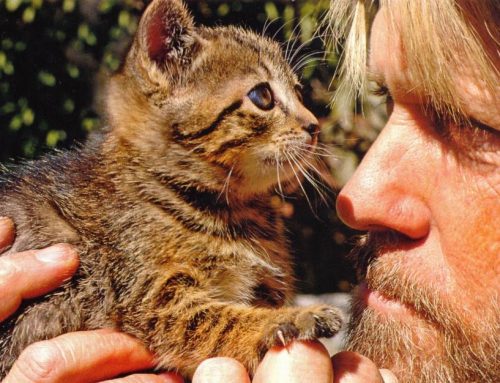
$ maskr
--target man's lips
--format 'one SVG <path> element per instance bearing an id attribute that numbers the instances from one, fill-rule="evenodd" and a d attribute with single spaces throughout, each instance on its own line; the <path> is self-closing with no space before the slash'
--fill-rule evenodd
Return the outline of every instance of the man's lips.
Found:
<path id="1" fill-rule="evenodd" d="M 365 282 L 360 284 L 358 293 L 361 300 L 366 306 L 371 308 L 377 312 L 384 314 L 388 316 L 408 316 L 413 314 L 413 310 L 406 305 L 401 302 L 385 297 L 381 292 L 370 290 Z"/>

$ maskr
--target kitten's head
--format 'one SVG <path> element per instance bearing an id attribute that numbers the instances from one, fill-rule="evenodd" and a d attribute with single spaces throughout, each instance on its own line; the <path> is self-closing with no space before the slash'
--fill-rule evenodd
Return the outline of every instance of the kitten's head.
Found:
<path id="1" fill-rule="evenodd" d="M 231 174 L 232 191 L 242 194 L 254 194 L 268 191 L 278 185 L 296 182 L 300 169 L 306 167 L 317 140 L 319 122 L 302 104 L 299 81 L 283 57 L 279 44 L 249 31 L 233 27 L 208 28 L 195 26 L 183 3 L 178 0 L 155 0 L 147 8 L 141 20 L 135 39 L 120 73 L 113 77 L 108 95 L 108 109 L 113 132 L 155 159 L 171 166 L 182 159 L 182 164 L 198 162 L 199 176 L 212 185 L 223 185 Z"/>

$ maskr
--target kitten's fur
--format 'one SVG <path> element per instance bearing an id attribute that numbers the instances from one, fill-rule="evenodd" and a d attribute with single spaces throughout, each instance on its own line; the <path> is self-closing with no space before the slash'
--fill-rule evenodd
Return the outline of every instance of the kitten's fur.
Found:
<path id="1" fill-rule="evenodd" d="M 282 306 L 291 298 L 291 267 L 280 215 L 269 201 L 279 180 L 283 188 L 298 181 L 285 159 L 302 147 L 311 148 L 317 137 L 317 120 L 300 102 L 295 89 L 299 82 L 282 57 L 277 43 L 235 27 L 214 28 L 196 27 L 183 4 L 176 0 L 154 0 L 144 13 L 137 34 L 121 71 L 111 79 L 107 96 L 108 130 L 79 149 L 47 157 L 4 175 L 0 187 L 0 215 L 14 218 L 18 234 L 10 253 L 62 242 L 73 243 L 80 251 L 81 265 L 75 277 L 56 292 L 26 304 L 14 317 L 2 324 L 0 339 L 0 377 L 5 376 L 20 352 L 31 343 L 76 330 L 115 327 L 142 340 L 158 358 L 158 369 L 176 369 L 189 378 L 202 360 L 216 355 L 238 358 L 252 373 L 266 349 L 293 339 L 312 339 L 335 334 L 340 324 L 338 310 L 328 306 L 296 308 Z M 260 109 L 247 95 L 258 83 L 269 83 L 276 101 L 269 110 Z"/>

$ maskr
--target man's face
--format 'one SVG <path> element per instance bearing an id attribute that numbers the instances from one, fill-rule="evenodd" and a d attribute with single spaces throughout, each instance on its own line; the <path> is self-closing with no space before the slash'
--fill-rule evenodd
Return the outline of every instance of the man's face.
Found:
<path id="1" fill-rule="evenodd" d="M 500 117 L 498 112 L 500 96 L 486 98 L 477 79 L 461 75 L 457 80 L 456 94 L 463 102 L 473 121 L 472 126 L 458 126 L 435 117 L 431 109 L 415 91 L 418 87 L 411 81 L 411 68 L 406 67 L 399 39 L 387 30 L 388 22 L 382 9 L 376 17 L 371 36 L 370 72 L 389 89 L 393 100 L 390 119 L 355 174 L 339 195 L 337 205 L 339 216 L 351 227 L 368 232 L 365 246 L 359 251 L 359 274 L 364 281 L 355 293 L 349 348 L 369 356 L 382 368 L 391 368 L 403 382 L 460 382 L 470 381 L 493 382 L 498 377 L 499 291 L 500 219 Z M 460 73 L 472 73 L 474 68 L 467 68 Z"/>

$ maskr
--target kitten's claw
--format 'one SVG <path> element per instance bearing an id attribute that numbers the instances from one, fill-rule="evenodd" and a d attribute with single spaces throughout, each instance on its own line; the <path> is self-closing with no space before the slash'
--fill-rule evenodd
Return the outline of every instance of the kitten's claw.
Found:
<path id="1" fill-rule="evenodd" d="M 339 331 L 342 323 L 342 316 L 340 310 L 331 306 L 323 305 L 303 308 L 292 311 L 288 317 L 280 317 L 263 339 L 262 346 L 265 351 L 274 346 L 281 346 L 285 347 L 294 340 L 315 340 L 322 337 L 331 337 Z"/>
<path id="2" fill-rule="evenodd" d="M 286 347 L 287 346 L 282 330 L 278 330 L 277 333 L 277 335 L 283 346 L 284 347 Z"/>

